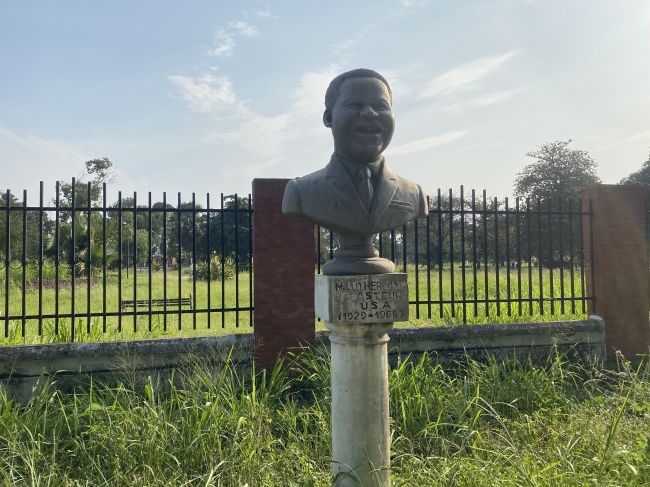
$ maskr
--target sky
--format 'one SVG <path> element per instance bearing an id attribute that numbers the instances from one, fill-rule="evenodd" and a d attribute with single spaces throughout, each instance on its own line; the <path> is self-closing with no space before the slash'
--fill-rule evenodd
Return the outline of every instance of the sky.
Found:
<path id="1" fill-rule="evenodd" d="M 588 151 L 598 164 L 598 174 L 604 183 L 614 183 L 641 167 L 650 150 L 650 3 L 645 0 L 518 0 L 486 0 L 232 1 L 196 0 L 181 2 L 155 0 L 95 2 L 77 0 L 15 2 L 0 0 L 0 190 L 29 191 L 31 201 L 36 201 L 39 181 L 44 181 L 48 198 L 56 181 L 82 175 L 85 160 L 108 156 L 117 169 L 110 193 L 152 192 L 154 200 L 181 191 L 185 201 L 195 192 L 199 202 L 206 193 L 249 194 L 253 178 L 294 178 L 324 167 L 332 151 L 331 133 L 322 125 L 323 99 L 328 82 L 338 73 L 358 67 L 374 68 L 386 77 L 394 93 L 395 135 L 385 155 L 393 170 L 433 193 L 439 188 L 475 188 L 500 197 L 511 195 L 516 176 L 532 159 L 525 155 L 549 141 L 572 139 L 572 148 Z"/>

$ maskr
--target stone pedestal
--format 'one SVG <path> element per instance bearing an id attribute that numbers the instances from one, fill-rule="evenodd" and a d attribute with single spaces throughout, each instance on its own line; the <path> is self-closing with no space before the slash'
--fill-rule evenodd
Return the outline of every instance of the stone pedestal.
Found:
<path id="1" fill-rule="evenodd" d="M 387 345 L 389 338 L 386 333 L 396 321 L 408 320 L 408 294 L 406 273 L 381 274 L 348 276 L 316 276 L 315 287 L 315 311 L 331 332 L 332 418 L 332 468 L 336 486 L 380 486 L 385 487 L 390 485 L 390 447 Z"/>

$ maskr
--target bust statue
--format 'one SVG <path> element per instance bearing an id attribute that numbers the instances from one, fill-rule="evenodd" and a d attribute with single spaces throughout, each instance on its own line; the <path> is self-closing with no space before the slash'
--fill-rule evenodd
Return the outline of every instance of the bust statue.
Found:
<path id="1" fill-rule="evenodd" d="M 281 211 L 288 216 L 305 218 L 313 223 L 340 234 L 341 244 L 333 259 L 323 266 L 323 273 L 331 275 L 372 274 L 392 272 L 396 269 L 394 263 L 380 257 L 373 244 L 374 235 L 400 226 L 413 219 L 427 214 L 426 198 L 420 186 L 397 175 L 390 169 L 382 154 L 390 143 L 394 130 L 394 118 L 392 108 L 392 95 L 389 85 L 382 75 L 369 69 L 357 69 L 341 74 L 332 80 L 325 94 L 324 125 L 331 129 L 334 141 L 334 150 L 329 163 L 325 168 L 287 182 Z"/>

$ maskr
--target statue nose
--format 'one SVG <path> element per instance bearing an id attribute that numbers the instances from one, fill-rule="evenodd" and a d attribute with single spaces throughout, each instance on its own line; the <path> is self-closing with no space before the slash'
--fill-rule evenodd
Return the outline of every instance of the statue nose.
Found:
<path id="1" fill-rule="evenodd" d="M 372 118 L 378 117 L 378 113 L 370 106 L 367 106 L 362 109 L 361 114 L 363 116 L 369 117 Z"/>

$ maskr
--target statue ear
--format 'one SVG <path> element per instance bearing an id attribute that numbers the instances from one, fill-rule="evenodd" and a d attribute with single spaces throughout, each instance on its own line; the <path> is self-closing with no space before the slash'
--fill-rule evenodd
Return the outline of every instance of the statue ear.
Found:
<path id="1" fill-rule="evenodd" d="M 332 124 L 332 115 L 331 110 L 327 109 L 326 109 L 323 114 L 323 122 L 326 127 L 331 128 Z"/>

